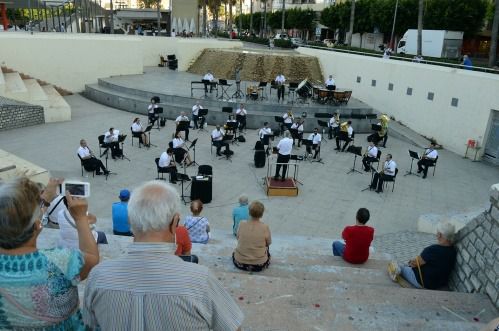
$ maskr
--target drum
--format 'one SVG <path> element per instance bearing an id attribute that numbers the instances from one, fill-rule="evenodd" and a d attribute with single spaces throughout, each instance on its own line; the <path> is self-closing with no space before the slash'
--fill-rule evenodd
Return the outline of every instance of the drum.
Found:
<path id="1" fill-rule="evenodd" d="M 312 95 L 313 87 L 311 83 L 306 79 L 299 84 L 296 90 L 296 93 L 303 98 L 306 98 L 311 96 Z"/>
<path id="2" fill-rule="evenodd" d="M 249 96 L 249 98 L 253 100 L 257 100 L 258 98 L 258 86 L 250 86 L 248 87 L 247 88 L 247 96 Z"/>
<path id="3" fill-rule="evenodd" d="M 319 89 L 318 92 L 318 96 L 320 99 L 324 99 L 328 97 L 330 93 L 330 91 L 326 89 Z"/>

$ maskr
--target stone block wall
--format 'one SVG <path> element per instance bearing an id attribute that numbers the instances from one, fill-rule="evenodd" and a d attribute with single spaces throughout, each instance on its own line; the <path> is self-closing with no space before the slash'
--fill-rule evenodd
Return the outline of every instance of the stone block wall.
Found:
<path id="1" fill-rule="evenodd" d="M 4 104 L 0 106 L 0 131 L 41 124 L 45 123 L 44 116 L 44 112 L 43 107 L 40 106 L 30 105 L 12 104 L 10 105 Z"/>
<path id="2" fill-rule="evenodd" d="M 498 309 L 499 307 L 499 196 L 499 184 L 494 184 L 490 190 L 490 200 L 491 204 L 489 209 L 475 218 L 457 233 L 456 242 L 456 247 L 458 252 L 456 265 L 449 283 L 451 289 L 461 292 L 476 293 L 474 292 L 486 293 Z"/>

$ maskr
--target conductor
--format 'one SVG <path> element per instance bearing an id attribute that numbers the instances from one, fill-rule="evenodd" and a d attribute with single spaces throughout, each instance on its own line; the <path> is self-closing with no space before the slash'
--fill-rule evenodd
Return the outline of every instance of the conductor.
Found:
<path id="1" fill-rule="evenodd" d="M 281 167 L 281 163 L 285 163 L 282 166 L 283 170 L 281 178 L 282 181 L 285 181 L 285 178 L 287 170 L 287 163 L 289 162 L 293 144 L 293 140 L 290 137 L 290 132 L 285 130 L 284 137 L 279 142 L 277 146 L 278 154 L 276 168 L 276 172 L 274 178 L 276 180 L 278 180 L 279 175 Z"/>

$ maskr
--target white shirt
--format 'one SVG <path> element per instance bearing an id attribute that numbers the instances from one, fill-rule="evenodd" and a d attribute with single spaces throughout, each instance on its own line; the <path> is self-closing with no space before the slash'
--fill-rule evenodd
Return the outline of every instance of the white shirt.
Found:
<path id="1" fill-rule="evenodd" d="M 208 73 L 204 75 L 203 80 L 209 80 L 210 82 L 214 80 L 214 76 L 210 73 Z"/>
<path id="2" fill-rule="evenodd" d="M 175 121 L 176 121 L 177 124 L 182 121 L 189 121 L 189 118 L 188 117 L 184 115 L 184 116 L 181 115 L 177 117 Z"/>
<path id="3" fill-rule="evenodd" d="M 148 107 L 148 109 L 149 113 L 153 114 L 154 113 L 154 109 L 158 108 L 159 106 L 156 104 L 150 104 Z"/>
<path id="4" fill-rule="evenodd" d="M 395 162 L 396 161 L 390 160 L 389 161 L 385 161 L 383 169 L 384 169 L 384 174 L 392 176 L 396 175 L 395 174 L 395 170 L 397 166 Z"/>
<path id="5" fill-rule="evenodd" d="M 297 129 L 298 132 L 302 132 L 304 131 L 303 124 L 299 123 L 301 124 L 299 124 L 295 122 L 295 123 L 292 124 L 291 129 Z"/>
<path id="6" fill-rule="evenodd" d="M 168 152 L 163 152 L 160 157 L 160 158 L 158 162 L 158 166 L 161 167 L 169 167 L 173 160 L 174 163 L 173 157 L 169 157 L 171 156 L 166 153 Z"/>
<path id="7" fill-rule="evenodd" d="M 271 135 L 272 133 L 272 132 L 271 128 L 267 128 L 266 127 L 259 129 L 259 135 L 260 139 L 263 139 L 265 135 Z"/>
<path id="8" fill-rule="evenodd" d="M 111 135 L 110 131 L 108 131 L 105 133 L 104 134 L 104 142 L 107 143 L 116 142 L 118 141 L 119 131 L 119 130 L 114 129 L 112 135 Z"/>
<path id="9" fill-rule="evenodd" d="M 428 150 L 427 148 L 424 155 L 428 158 L 433 160 L 437 158 L 438 156 L 438 152 L 436 150 L 429 148 Z"/>
<path id="10" fill-rule="evenodd" d="M 172 142 L 173 148 L 177 148 L 181 147 L 184 143 L 184 141 L 180 138 L 174 138 Z"/>
<path id="11" fill-rule="evenodd" d="M 289 138 L 284 138 L 280 140 L 277 146 L 277 148 L 279 152 L 279 154 L 284 155 L 290 155 L 292 150 L 293 142 L 293 140 Z"/>
<path id="12" fill-rule="evenodd" d="M 275 78 L 275 82 L 278 84 L 282 84 L 281 85 L 285 83 L 286 79 L 285 79 L 284 75 L 279 75 Z"/>
<path id="13" fill-rule="evenodd" d="M 198 113 L 200 109 L 202 109 L 204 108 L 200 105 L 194 105 L 192 108 L 192 114 L 196 116 L 198 116 Z"/>
<path id="14" fill-rule="evenodd" d="M 211 134 L 213 141 L 221 141 L 223 140 L 224 132 L 221 128 L 220 130 L 214 129 Z"/>
<path id="15" fill-rule="evenodd" d="M 325 81 L 325 85 L 328 86 L 334 86 L 335 84 L 335 80 L 331 78 L 329 78 L 329 79 Z"/>
<path id="16" fill-rule="evenodd" d="M 315 145 L 316 145 L 320 144 L 321 140 L 321 135 L 318 133 L 313 133 L 309 135 L 308 140 L 311 140 L 314 146 Z"/>
<path id="17" fill-rule="evenodd" d="M 285 113 L 282 117 L 284 119 L 284 123 L 291 123 L 293 122 L 293 118 L 292 117 L 287 114 L 289 113 Z"/>
<path id="18" fill-rule="evenodd" d="M 132 132 L 142 132 L 143 130 L 142 125 L 140 123 L 136 122 L 137 123 L 132 123 L 131 130 L 132 128 Z"/>
<path id="19" fill-rule="evenodd" d="M 239 108 L 236 111 L 236 115 L 246 116 L 247 114 L 247 113 L 246 109 L 242 108 L 243 109 Z"/>
<path id="20" fill-rule="evenodd" d="M 353 133 L 353 129 L 350 125 L 347 129 L 349 139 L 350 137 L 351 139 L 351 137 Z"/>
<path id="21" fill-rule="evenodd" d="M 368 146 L 367 149 L 367 155 L 370 157 L 377 158 L 378 148 L 375 146 Z"/>
<path id="22" fill-rule="evenodd" d="M 77 151 L 77 152 L 82 159 L 86 157 L 92 156 L 91 155 L 91 153 L 88 147 L 82 147 L 80 146 Z"/>
<path id="23" fill-rule="evenodd" d="M 60 228 L 59 232 L 60 236 L 58 245 L 65 248 L 72 248 L 79 249 L 79 243 L 78 234 L 75 221 L 66 208 L 59 210 L 57 217 L 57 220 Z M 93 236 L 96 241 L 98 236 L 97 231 L 95 231 L 93 224 L 89 224 Z"/>
<path id="24" fill-rule="evenodd" d="M 335 128 L 339 126 L 339 122 L 335 119 L 337 118 L 333 116 L 334 117 L 331 117 L 328 123 L 329 127 Z"/>

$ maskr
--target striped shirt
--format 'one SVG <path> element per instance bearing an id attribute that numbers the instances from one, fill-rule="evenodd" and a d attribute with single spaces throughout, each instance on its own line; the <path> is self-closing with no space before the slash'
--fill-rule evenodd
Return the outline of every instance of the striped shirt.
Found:
<path id="1" fill-rule="evenodd" d="M 98 327 L 103 330 L 132 330 L 136 331 L 157 330 L 235 330 L 241 326 L 243 314 L 235 302 L 217 279 L 206 267 L 184 262 L 173 254 L 175 248 L 174 244 L 158 243 L 134 243 L 129 246 L 128 252 L 120 258 L 104 261 L 92 270 L 87 281 L 83 307 L 85 324 L 93 329 Z"/>

